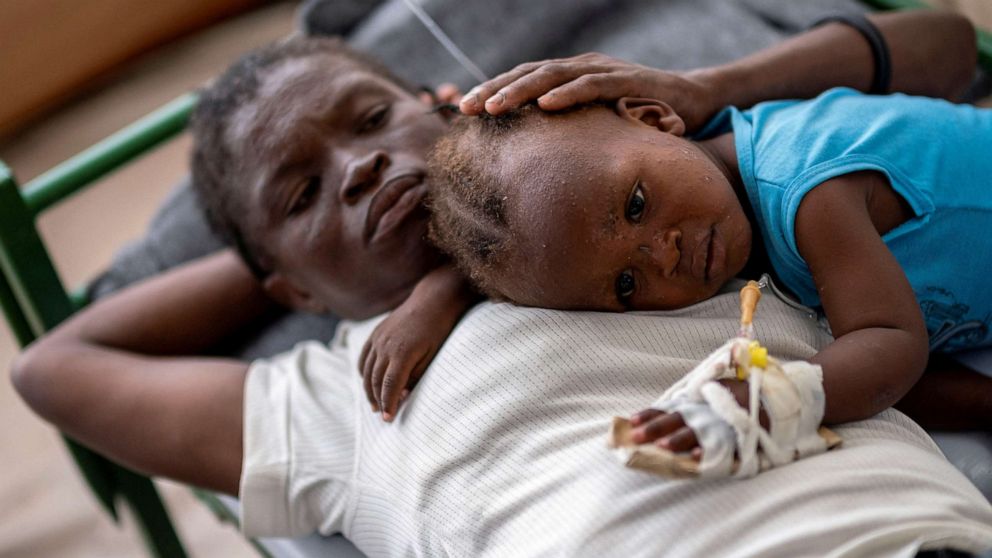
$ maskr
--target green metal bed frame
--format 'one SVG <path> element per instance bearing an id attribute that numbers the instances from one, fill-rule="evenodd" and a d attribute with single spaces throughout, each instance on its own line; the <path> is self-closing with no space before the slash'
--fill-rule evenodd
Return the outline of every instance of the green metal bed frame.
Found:
<path id="1" fill-rule="evenodd" d="M 83 290 L 71 296 L 64 286 L 38 233 L 35 223 L 41 213 L 112 171 L 182 131 L 195 102 L 194 95 L 185 95 L 31 181 L 21 190 L 9 168 L 0 162 L 0 305 L 18 343 L 23 347 L 56 326 L 87 302 Z M 115 521 L 119 520 L 116 503 L 123 500 L 133 511 L 146 545 L 152 555 L 163 558 L 186 556 L 185 552 L 159 495 L 151 480 L 114 463 L 65 437 L 70 450 L 84 477 L 100 503 Z"/>
<path id="2" fill-rule="evenodd" d="M 67 291 L 36 228 L 36 220 L 43 212 L 183 131 L 196 101 L 195 94 L 186 94 L 61 164 L 19 188 L 11 170 L 0 161 L 0 305 L 18 343 L 23 347 L 54 327 L 88 302 L 84 291 Z M 187 555 L 157 490 L 150 479 L 113 462 L 65 437 L 72 455 L 100 504 L 115 521 L 119 520 L 117 504 L 123 503 L 132 509 L 149 554 L 162 558 L 183 557 Z M 238 523 L 237 517 L 211 493 L 194 489 L 195 494 L 222 520 Z M 992 73 L 992 33 L 979 30 L 979 63 Z M 901 9 L 924 7 L 918 0 L 865 0 L 878 9 Z M 267 554 L 261 546 L 252 541 L 261 554 Z"/>

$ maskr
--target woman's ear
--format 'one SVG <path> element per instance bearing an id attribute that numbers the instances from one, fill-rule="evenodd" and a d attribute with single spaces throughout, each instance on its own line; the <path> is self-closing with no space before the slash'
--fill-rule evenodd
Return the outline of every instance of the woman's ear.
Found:
<path id="1" fill-rule="evenodd" d="M 685 126 L 684 122 L 671 106 L 659 100 L 644 98 L 623 97 L 616 102 L 615 112 L 623 118 L 639 122 L 676 136 L 683 136 L 685 132 Z"/>
<path id="2" fill-rule="evenodd" d="M 262 282 L 263 288 L 268 296 L 284 307 L 316 314 L 326 313 L 327 309 L 307 291 L 295 285 L 290 279 L 280 272 L 271 272 Z"/>

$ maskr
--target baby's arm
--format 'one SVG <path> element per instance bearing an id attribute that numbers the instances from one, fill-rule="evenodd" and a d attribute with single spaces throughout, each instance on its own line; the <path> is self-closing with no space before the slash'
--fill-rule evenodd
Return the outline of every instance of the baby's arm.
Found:
<path id="1" fill-rule="evenodd" d="M 40 415 L 78 441 L 134 469 L 237 495 L 242 453 L 242 403 L 244 378 L 249 364 L 231 359 L 182 356 L 205 352 L 230 335 L 276 310 L 251 274 L 234 254 L 227 250 L 147 280 L 94 303 L 31 345 L 15 362 L 12 373 L 14 384 L 25 401 Z"/>
<path id="2" fill-rule="evenodd" d="M 837 423 L 867 418 L 895 404 L 919 379 L 928 362 L 928 336 L 921 310 L 905 273 L 884 243 L 869 214 L 869 199 L 874 188 L 889 187 L 881 175 L 871 172 L 859 172 L 831 179 L 810 191 L 804 198 L 797 213 L 795 232 L 798 250 L 809 266 L 835 340 L 810 360 L 822 366 L 826 401 L 824 423 Z"/>
<path id="3" fill-rule="evenodd" d="M 420 280 L 408 298 L 378 325 L 364 346 L 359 363 L 368 400 L 375 412 L 382 411 L 383 420 L 392 421 L 401 402 L 420 378 L 465 311 L 477 301 L 477 296 L 459 272 L 452 265 L 445 265 L 433 271 Z"/>
<path id="4" fill-rule="evenodd" d="M 687 72 L 668 72 L 592 53 L 571 58 L 525 63 L 467 92 L 459 106 L 464 114 L 501 113 L 535 99 L 544 110 L 560 110 L 582 102 L 615 100 L 625 96 L 663 99 L 679 113 L 690 132 L 700 127 L 722 107 L 732 105 L 744 108 L 764 100 L 812 97 L 831 87 L 846 86 L 866 91 L 874 78 L 874 63 L 868 43 L 856 30 L 841 23 L 826 24 L 728 64 Z M 922 10 L 868 15 L 888 44 L 892 61 L 891 91 L 954 99 L 971 83 L 977 54 L 974 28 L 965 17 L 946 12 Z"/>
<path id="5" fill-rule="evenodd" d="M 928 339 L 923 318 L 911 286 L 898 263 L 883 242 L 869 214 L 868 201 L 873 188 L 890 187 L 878 173 L 859 172 L 832 179 L 813 189 L 802 201 L 796 220 L 796 238 L 799 250 L 809 265 L 836 340 L 810 360 L 822 367 L 825 402 L 824 423 L 831 424 L 868 418 L 893 405 L 913 387 L 927 365 Z M 655 442 L 661 447 L 677 452 L 693 450 L 698 457 L 696 436 L 679 414 L 647 409 L 631 416 L 633 441 L 639 443 Z M 722 380 L 743 408 L 748 408 L 747 387 L 744 382 Z"/>

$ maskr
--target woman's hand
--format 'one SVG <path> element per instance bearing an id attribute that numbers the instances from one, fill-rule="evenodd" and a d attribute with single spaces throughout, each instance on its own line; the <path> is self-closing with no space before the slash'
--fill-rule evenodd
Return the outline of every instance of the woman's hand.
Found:
<path id="1" fill-rule="evenodd" d="M 460 111 L 468 115 L 477 115 L 486 112 L 497 115 L 536 99 L 538 106 L 545 111 L 562 110 L 578 104 L 595 101 L 612 101 L 624 97 L 643 97 L 661 100 L 671 105 L 684 120 L 689 130 L 695 130 L 704 124 L 720 107 L 712 88 L 708 86 L 704 72 L 670 72 L 638 65 L 597 53 L 588 53 L 570 58 L 525 63 L 472 89 L 460 101 Z"/>

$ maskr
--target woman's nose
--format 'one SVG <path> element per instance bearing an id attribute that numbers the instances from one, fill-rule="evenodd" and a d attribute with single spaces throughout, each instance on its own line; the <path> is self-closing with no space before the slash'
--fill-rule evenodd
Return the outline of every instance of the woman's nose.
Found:
<path id="1" fill-rule="evenodd" d="M 680 244 L 682 234 L 680 230 L 672 228 L 654 235 L 650 246 L 641 246 L 642 251 L 649 253 L 653 267 L 659 270 L 665 278 L 674 278 L 681 256 Z"/>
<path id="2" fill-rule="evenodd" d="M 366 192 L 374 190 L 379 184 L 383 173 L 390 163 L 389 157 L 385 152 L 377 150 L 351 159 L 347 166 L 344 179 L 340 187 L 339 194 L 341 201 L 347 204 L 356 203 Z"/>

